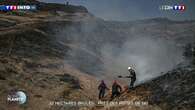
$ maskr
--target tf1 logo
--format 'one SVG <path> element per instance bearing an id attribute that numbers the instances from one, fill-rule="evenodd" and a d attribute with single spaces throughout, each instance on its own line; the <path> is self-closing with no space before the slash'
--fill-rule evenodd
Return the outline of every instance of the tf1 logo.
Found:
<path id="1" fill-rule="evenodd" d="M 173 7 L 173 11 L 174 10 L 184 11 L 186 8 L 186 6 L 184 5 L 176 5 Z"/>
<path id="2" fill-rule="evenodd" d="M 161 7 L 160 5 L 160 10 L 166 10 L 164 11 L 168 10 L 181 11 L 185 11 L 186 10 L 186 6 L 184 5 L 172 5 L 174 6 L 170 5 L 162 5 Z"/>

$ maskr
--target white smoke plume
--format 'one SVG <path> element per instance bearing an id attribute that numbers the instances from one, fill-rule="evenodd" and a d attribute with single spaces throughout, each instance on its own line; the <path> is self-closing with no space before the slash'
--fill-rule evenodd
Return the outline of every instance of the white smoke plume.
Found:
<path id="1" fill-rule="evenodd" d="M 183 52 L 181 48 L 177 47 L 173 41 L 170 41 L 162 39 L 153 39 L 149 37 L 140 37 L 138 38 L 130 39 L 126 42 L 124 44 L 121 48 L 116 49 L 116 47 L 112 45 L 107 45 L 102 48 L 102 54 L 104 61 L 104 65 L 107 70 L 114 74 L 113 75 L 113 76 L 122 75 L 126 76 L 129 74 L 127 68 L 128 66 L 132 66 L 135 70 L 137 74 L 137 83 L 140 83 L 145 81 L 156 77 L 162 75 L 161 72 L 166 72 L 174 68 L 174 66 L 175 66 L 183 61 L 183 57 L 182 54 Z"/>
<path id="2" fill-rule="evenodd" d="M 60 41 L 64 42 L 63 39 L 70 41 L 70 42 L 65 43 L 72 47 L 71 48 L 68 53 L 71 57 L 65 58 L 65 62 L 71 63 L 76 67 L 90 74 L 96 75 L 100 78 L 104 78 L 103 74 L 107 74 L 105 77 L 107 76 L 115 78 L 119 75 L 124 75 L 124 76 L 128 75 L 127 66 L 133 66 L 137 74 L 137 79 L 136 83 L 140 83 L 162 75 L 161 71 L 162 72 L 166 72 L 172 69 L 183 60 L 182 49 L 176 46 L 175 42 L 172 40 L 167 40 L 163 38 L 159 37 L 149 36 L 150 35 L 145 36 L 141 34 L 137 35 L 131 30 L 129 30 L 130 35 L 124 34 L 119 31 L 117 33 L 117 29 L 113 30 L 109 30 L 109 25 L 103 23 L 106 22 L 100 21 L 97 23 L 94 19 L 94 21 L 79 23 L 75 25 L 68 26 L 57 33 L 58 38 L 60 38 Z M 123 42 L 117 42 L 121 40 Z M 124 37 L 123 35 L 128 35 Z"/>

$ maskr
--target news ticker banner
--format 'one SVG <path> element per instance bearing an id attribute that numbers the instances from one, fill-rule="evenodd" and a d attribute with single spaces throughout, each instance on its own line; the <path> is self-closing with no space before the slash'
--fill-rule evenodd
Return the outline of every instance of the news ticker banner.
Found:
<path id="1" fill-rule="evenodd" d="M 29 10 L 30 11 L 37 10 L 37 6 L 35 5 L 0 5 L 0 11 L 10 11 L 19 10 L 24 11 L 27 10 L 25 11 Z"/>

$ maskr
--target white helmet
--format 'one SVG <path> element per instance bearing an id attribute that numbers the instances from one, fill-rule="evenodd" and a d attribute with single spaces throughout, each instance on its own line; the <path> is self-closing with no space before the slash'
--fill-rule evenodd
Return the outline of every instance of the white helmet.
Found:
<path id="1" fill-rule="evenodd" d="M 133 68 L 129 66 L 128 69 L 129 70 Z"/>

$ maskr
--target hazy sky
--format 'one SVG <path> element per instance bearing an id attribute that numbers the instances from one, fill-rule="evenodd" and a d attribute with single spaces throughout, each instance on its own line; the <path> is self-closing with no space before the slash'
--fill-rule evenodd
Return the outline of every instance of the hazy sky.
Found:
<path id="1" fill-rule="evenodd" d="M 149 18 L 160 17 L 165 17 L 176 20 L 188 20 L 195 19 L 195 0 L 41 0 L 39 1 L 50 2 L 65 3 L 65 1 L 69 1 L 72 4 L 77 5 L 81 5 L 86 7 L 89 11 L 90 12 L 96 16 L 104 19 L 107 20 L 127 21 L 132 20 Z M 176 5 L 179 4 L 184 4 L 186 7 L 186 11 L 182 12 L 172 11 L 165 11 L 159 10 L 159 6 L 164 5 Z"/>

